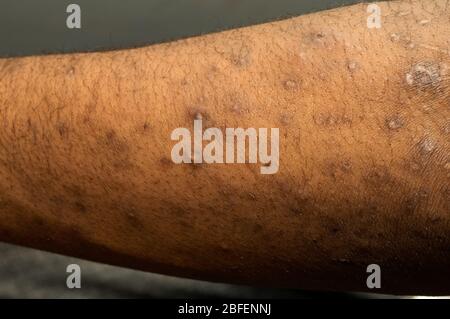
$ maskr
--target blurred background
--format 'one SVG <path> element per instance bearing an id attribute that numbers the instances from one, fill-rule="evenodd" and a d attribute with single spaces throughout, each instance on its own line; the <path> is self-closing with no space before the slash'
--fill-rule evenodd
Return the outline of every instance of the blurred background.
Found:
<path id="1" fill-rule="evenodd" d="M 164 0 L 40 0 L 1 0 L 0 5 L 0 56 L 12 56 L 60 52 L 89 51 L 103 49 L 124 48 L 168 41 L 185 37 L 265 22 L 360 2 L 360 0 Z M 66 27 L 66 20 L 69 15 L 66 11 L 67 6 L 73 3 L 81 7 L 81 29 L 70 29 Z"/>
<path id="2" fill-rule="evenodd" d="M 0 243 L 0 298 L 186 298 L 259 298 L 263 299 L 282 298 L 305 298 L 309 299 L 320 298 L 376 298 L 387 297 L 382 295 L 318 292 L 308 292 L 299 290 L 241 286 L 208 282 L 167 276 L 106 265 L 17 246 Z M 66 267 L 71 264 L 78 264 L 81 269 L 81 289 L 68 289 L 66 285 L 66 278 L 71 274 L 66 272 Z"/>

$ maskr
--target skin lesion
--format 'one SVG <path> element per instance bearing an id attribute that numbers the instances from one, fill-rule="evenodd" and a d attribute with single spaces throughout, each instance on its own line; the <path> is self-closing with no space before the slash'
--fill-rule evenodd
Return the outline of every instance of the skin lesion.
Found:
<path id="1" fill-rule="evenodd" d="M 427 60 L 414 63 L 406 73 L 405 78 L 407 89 L 411 91 L 422 99 L 424 103 L 434 104 L 439 103 L 439 107 L 448 108 L 448 105 L 444 105 L 450 100 L 450 64 L 446 64 L 450 60 L 445 61 Z"/>

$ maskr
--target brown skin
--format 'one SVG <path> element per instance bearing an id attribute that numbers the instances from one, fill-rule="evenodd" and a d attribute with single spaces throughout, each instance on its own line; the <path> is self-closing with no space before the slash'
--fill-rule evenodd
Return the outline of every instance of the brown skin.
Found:
<path id="1" fill-rule="evenodd" d="M 376 292 L 419 294 L 450 294 L 450 228 L 449 181 L 450 141 L 450 57 L 450 7 L 445 0 L 382 3 L 382 29 L 367 29 L 367 5 L 358 5 L 282 21 L 137 49 L 109 52 L 0 59 L 0 240 L 149 271 L 229 282 L 321 289 L 366 291 L 367 265 L 375 263 L 382 267 L 382 289 Z M 190 128 L 200 113 L 205 127 L 280 127 L 280 171 L 273 175 L 260 175 L 260 164 L 175 165 L 171 160 L 171 131 L 178 127 Z"/>

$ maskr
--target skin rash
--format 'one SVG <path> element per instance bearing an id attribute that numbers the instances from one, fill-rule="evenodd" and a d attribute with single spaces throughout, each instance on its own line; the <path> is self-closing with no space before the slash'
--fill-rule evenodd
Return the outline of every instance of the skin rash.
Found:
<path id="1" fill-rule="evenodd" d="M 376 292 L 419 294 L 450 294 L 450 142 L 450 37 L 450 8 L 445 1 L 381 2 L 382 29 L 367 29 L 367 5 L 352 6 L 291 19 L 132 50 L 0 59 L 0 240 L 143 270 L 219 281 L 315 289 L 366 291 L 367 265 L 376 263 L 382 267 L 382 288 Z M 171 132 L 178 127 L 190 128 L 200 116 L 204 128 L 280 128 L 279 169 L 276 174 L 260 175 L 260 164 L 173 164 Z"/>

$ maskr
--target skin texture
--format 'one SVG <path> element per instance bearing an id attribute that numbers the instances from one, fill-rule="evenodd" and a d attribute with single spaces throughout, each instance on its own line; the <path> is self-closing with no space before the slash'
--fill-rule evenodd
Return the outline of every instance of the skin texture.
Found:
<path id="1" fill-rule="evenodd" d="M 450 141 L 450 5 L 445 1 L 430 0 L 381 3 L 382 28 L 367 29 L 367 3 L 291 19 L 137 49 L 106 52 L 0 59 L 0 240 L 143 270 L 219 281 L 316 289 L 366 291 L 366 266 L 375 263 L 382 268 L 382 288 L 376 292 L 419 294 L 450 294 Z M 171 131 L 179 127 L 190 127 L 201 114 L 204 127 L 280 128 L 280 170 L 274 175 L 260 175 L 260 164 L 174 164 L 171 160 Z"/>

